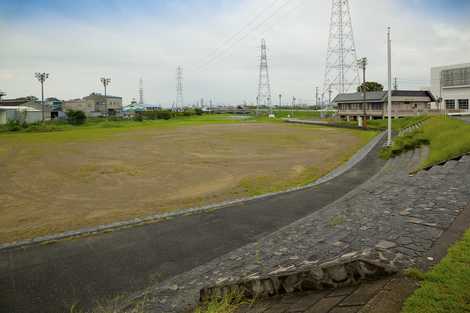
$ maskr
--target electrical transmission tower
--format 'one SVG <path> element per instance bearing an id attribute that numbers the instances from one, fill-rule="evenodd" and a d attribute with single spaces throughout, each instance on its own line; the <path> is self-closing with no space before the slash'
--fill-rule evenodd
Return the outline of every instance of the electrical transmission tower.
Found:
<path id="1" fill-rule="evenodd" d="M 144 93 L 143 84 L 143 80 L 144 79 L 140 78 L 139 83 L 139 103 L 140 105 L 144 105 Z"/>
<path id="2" fill-rule="evenodd" d="M 332 4 L 329 39 L 326 63 L 326 67 L 324 80 L 323 93 L 327 94 L 331 92 L 335 94 L 340 93 L 344 93 L 353 90 L 360 85 L 360 78 L 357 64 L 357 60 L 350 9 L 349 0 L 332 0 Z"/>
<path id="3" fill-rule="evenodd" d="M 177 110 L 182 108 L 184 104 L 183 93 L 183 69 L 179 66 L 177 69 L 177 93 L 175 105 Z"/>
<path id="4" fill-rule="evenodd" d="M 261 57 L 260 64 L 259 83 L 257 101 L 257 109 L 261 106 L 266 106 L 271 108 L 271 92 L 269 76 L 267 57 L 266 47 L 266 43 L 264 39 L 262 39 L 261 46 Z"/>

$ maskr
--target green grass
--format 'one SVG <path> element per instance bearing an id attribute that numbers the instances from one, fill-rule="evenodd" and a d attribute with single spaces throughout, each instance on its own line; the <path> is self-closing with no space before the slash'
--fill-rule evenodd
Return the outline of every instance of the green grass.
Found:
<path id="1" fill-rule="evenodd" d="M 328 220 L 328 225 L 331 227 L 333 227 L 341 225 L 345 223 L 345 217 L 341 215 L 336 215 L 332 217 Z"/>
<path id="2" fill-rule="evenodd" d="M 220 299 L 214 299 L 207 303 L 203 304 L 196 308 L 195 313 L 233 313 L 237 310 L 240 305 L 245 303 L 248 304 L 253 304 L 249 302 L 246 302 L 241 294 L 231 293 L 226 295 Z"/>
<path id="3" fill-rule="evenodd" d="M 418 130 L 397 138 L 392 146 L 382 151 L 382 156 L 386 158 L 394 156 L 406 151 L 420 146 L 424 144 L 429 145 L 430 152 L 427 158 L 421 165 L 422 168 L 426 168 L 463 155 L 470 152 L 470 125 L 460 120 L 453 119 L 442 116 L 435 116 L 428 119 L 424 122 L 422 127 Z"/>
<path id="4" fill-rule="evenodd" d="M 274 111 L 276 118 L 287 118 L 289 115 L 291 118 L 302 119 L 310 119 L 319 120 L 320 118 L 320 112 L 311 110 L 310 111 L 306 110 L 301 111 L 299 110 L 294 110 L 293 114 L 291 110 L 276 110 Z"/>
<path id="5" fill-rule="evenodd" d="M 76 126 L 61 122 L 49 122 L 45 123 L 41 126 L 37 126 L 37 131 L 25 130 L 13 132 L 8 131 L 4 128 L 0 132 L 0 141 L 5 143 L 12 142 L 43 143 L 43 142 L 52 143 L 62 143 L 70 141 L 78 141 L 103 140 L 129 131 L 165 127 L 176 127 L 207 124 L 241 123 L 246 122 L 255 122 L 258 120 L 250 117 L 247 119 L 234 119 L 229 115 L 205 115 L 201 116 L 180 117 L 168 120 L 147 120 L 142 122 L 130 120 L 122 120 L 116 121 L 100 119 L 96 119 L 88 121 L 84 125 Z"/>
<path id="6" fill-rule="evenodd" d="M 405 128 L 409 127 L 419 122 L 423 122 L 429 118 L 426 116 L 418 116 L 416 117 L 409 117 L 394 119 L 392 119 L 392 128 L 394 131 L 398 131 Z M 375 120 L 367 121 L 368 127 L 376 129 L 387 129 L 388 127 L 388 120 L 386 119 L 377 119 L 379 120 Z"/>
<path id="7" fill-rule="evenodd" d="M 459 313 L 470 312 L 470 230 L 468 230 L 462 239 L 449 249 L 447 256 L 429 272 L 425 273 L 421 285 L 410 298 L 407 299 L 403 308 L 402 313 Z"/>

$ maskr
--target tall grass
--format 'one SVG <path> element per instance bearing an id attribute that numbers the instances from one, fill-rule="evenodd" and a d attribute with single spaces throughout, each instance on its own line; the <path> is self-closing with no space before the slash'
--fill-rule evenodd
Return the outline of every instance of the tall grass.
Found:
<path id="1" fill-rule="evenodd" d="M 442 116 L 436 116 L 430 118 L 425 121 L 420 129 L 412 132 L 403 136 L 397 137 L 392 147 L 382 150 L 381 155 L 386 158 L 392 157 L 398 155 L 403 152 L 414 149 L 423 145 L 429 145 L 429 154 L 426 160 L 424 160 L 421 166 L 424 168 L 432 166 L 460 156 L 470 152 L 470 125 L 462 121 Z"/>
<path id="2" fill-rule="evenodd" d="M 196 308 L 195 313 L 233 313 L 243 304 L 254 304 L 251 302 L 247 302 L 241 293 L 230 293 L 219 299 L 214 299 Z"/>

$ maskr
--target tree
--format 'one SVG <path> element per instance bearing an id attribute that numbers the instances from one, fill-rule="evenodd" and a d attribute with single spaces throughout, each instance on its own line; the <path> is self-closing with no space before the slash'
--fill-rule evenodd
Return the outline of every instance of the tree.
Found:
<path id="1" fill-rule="evenodd" d="M 73 125 L 81 125 L 85 123 L 87 118 L 84 112 L 82 111 L 76 110 L 78 111 L 73 110 L 69 110 L 66 112 L 68 124 L 69 123 Z"/>
<path id="2" fill-rule="evenodd" d="M 368 81 L 370 82 L 366 82 L 357 87 L 357 91 L 359 92 L 363 92 L 363 86 L 365 86 L 365 88 L 366 92 L 381 91 L 385 90 L 384 89 L 384 86 L 381 84 L 376 82 Z"/>

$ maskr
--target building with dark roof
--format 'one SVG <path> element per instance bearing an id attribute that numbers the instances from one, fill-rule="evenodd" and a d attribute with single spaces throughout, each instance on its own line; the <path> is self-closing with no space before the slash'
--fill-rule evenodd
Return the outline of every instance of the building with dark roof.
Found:
<path id="1" fill-rule="evenodd" d="M 364 109 L 364 94 L 361 92 L 342 94 L 337 95 L 333 101 L 337 108 L 337 113 L 341 118 L 348 119 L 352 118 L 355 119 L 360 116 L 366 116 L 369 118 L 382 118 L 387 117 L 388 91 L 380 91 L 378 92 L 366 92 L 366 105 Z M 430 91 L 399 90 L 394 90 L 392 93 L 392 113 L 393 117 L 417 116 L 427 114 L 430 110 L 430 104 L 436 100 Z"/>

